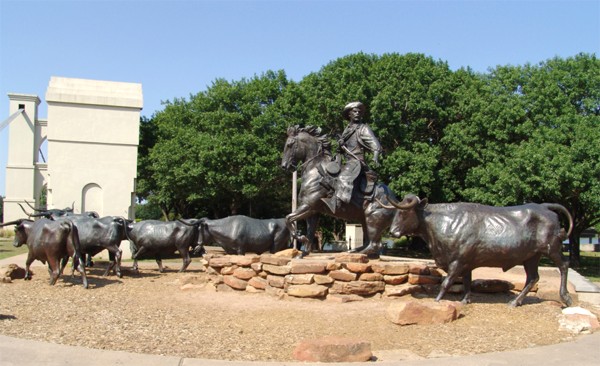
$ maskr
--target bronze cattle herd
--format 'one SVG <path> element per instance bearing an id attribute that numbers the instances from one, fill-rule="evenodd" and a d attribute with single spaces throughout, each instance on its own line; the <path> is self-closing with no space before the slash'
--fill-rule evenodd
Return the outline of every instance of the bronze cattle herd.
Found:
<path id="1" fill-rule="evenodd" d="M 232 216 L 218 220 L 200 219 L 181 219 L 174 221 L 145 220 L 137 222 L 114 216 L 99 217 L 95 212 L 76 214 L 70 209 L 59 210 L 55 209 L 30 215 L 43 218 L 34 221 L 27 218 L 1 224 L 0 226 L 15 225 L 15 233 L 14 246 L 28 245 L 25 280 L 31 279 L 30 266 L 35 259 L 47 263 L 51 277 L 50 284 L 55 284 L 70 258 L 73 258 L 73 265 L 82 275 L 84 288 L 88 286 L 85 274 L 86 256 L 89 264 L 93 256 L 106 249 L 109 253 L 110 263 L 103 275 L 108 275 L 113 268 L 118 277 L 122 277 L 120 266 L 121 258 L 120 244 L 124 240 L 129 240 L 131 245 L 134 271 L 138 269 L 137 259 L 143 255 L 153 255 L 162 274 L 162 258 L 177 251 L 183 259 L 183 264 L 179 271 L 184 272 L 191 262 L 190 248 L 193 254 L 204 254 L 204 244 L 218 244 L 229 254 L 244 255 L 247 251 L 257 253 L 281 251 L 289 246 L 290 234 L 283 219 L 256 219 L 241 215 Z"/>
<path id="2" fill-rule="evenodd" d="M 154 220 L 134 222 L 113 216 L 99 218 L 95 212 L 73 213 L 73 208 L 45 210 L 27 215 L 42 218 L 34 221 L 29 218 L 4 223 L 0 226 L 15 225 L 15 247 L 27 243 L 29 252 L 26 264 L 26 280 L 31 279 L 30 266 L 35 259 L 48 264 L 51 285 L 56 282 L 71 257 L 82 278 L 84 287 L 88 286 L 85 270 L 86 262 L 84 258 L 93 256 L 105 249 L 109 251 L 110 263 L 103 275 L 108 275 L 112 269 L 121 278 L 121 251 L 118 247 L 123 240 L 130 240 L 135 270 L 139 256 L 153 254 L 162 273 L 162 256 L 178 251 L 183 261 L 180 271 L 185 271 L 191 261 L 190 254 L 203 254 L 205 245 L 219 245 L 229 254 L 276 252 L 288 248 L 293 238 L 302 243 L 300 258 L 310 254 L 320 213 L 362 224 L 364 246 L 355 250 L 379 259 L 382 233 L 387 229 L 392 237 L 411 236 L 420 237 L 427 243 L 437 266 L 447 273 L 435 301 L 441 300 L 455 281 L 462 276 L 464 288 L 463 303 L 471 302 L 471 271 L 479 267 L 499 267 L 505 271 L 517 265 L 523 265 L 526 275 L 525 287 L 509 305 L 518 307 L 539 279 L 538 268 L 541 256 L 547 256 L 556 264 L 561 274 L 560 298 L 569 307 L 572 301 L 567 289 L 568 260 L 562 255 L 562 242 L 569 236 L 574 223 L 569 212 L 562 205 L 549 203 L 502 207 L 487 206 L 473 203 L 454 203 L 432 204 L 414 195 L 407 195 L 400 202 L 386 185 L 376 182 L 376 174 L 366 167 L 362 146 L 372 146 L 376 165 L 380 148 L 373 133 L 361 120 L 365 107 L 358 101 L 347 105 L 342 114 L 351 122 L 339 141 L 346 161 L 357 160 L 351 170 L 345 169 L 341 156 L 332 154 L 328 136 L 321 134 L 319 128 L 312 126 L 289 128 L 281 165 L 287 169 L 296 169 L 301 161 L 302 183 L 298 197 L 298 208 L 282 219 L 257 219 L 240 215 L 217 219 L 182 219 L 167 222 Z M 295 223 L 306 219 L 307 236 L 299 234 Z M 347 181 L 354 183 L 351 198 L 340 194 L 340 190 L 348 191 Z M 568 225 L 567 230 L 561 228 L 560 214 Z M 376 140 L 366 144 L 362 140 Z"/>
<path id="3" fill-rule="evenodd" d="M 510 304 L 517 307 L 538 280 L 538 263 L 542 255 L 549 257 L 559 268 L 561 275 L 560 295 L 565 304 L 571 305 L 572 301 L 567 291 L 567 276 L 568 264 L 561 252 L 562 241 L 568 236 L 573 225 L 571 217 L 565 208 L 556 204 L 532 204 L 508 207 L 494 207 L 470 203 L 430 204 L 414 195 L 407 195 L 401 203 L 392 195 L 384 195 L 385 204 L 379 197 L 374 199 L 380 210 L 388 211 L 385 215 L 391 215 L 389 230 L 391 237 L 418 236 L 426 241 L 437 265 L 448 273 L 436 298 L 438 302 L 457 278 L 462 276 L 465 289 L 463 302 L 470 303 L 470 290 L 471 270 L 480 267 L 499 267 L 506 271 L 516 265 L 523 265 L 527 276 L 525 288 Z M 161 273 L 163 270 L 161 258 L 176 251 L 182 256 L 183 264 L 179 271 L 185 271 L 191 261 L 189 253 L 202 254 L 206 243 L 219 245 L 229 254 L 276 252 L 289 247 L 291 235 L 284 219 L 261 220 L 239 215 L 216 220 L 192 219 L 169 221 L 148 220 L 136 222 L 113 216 L 100 218 L 94 213 L 74 214 L 71 209 L 59 210 L 53 209 L 30 216 L 44 216 L 38 220 L 22 219 L 1 224 L 1 226 L 15 225 L 14 246 L 28 245 L 25 280 L 31 279 L 30 266 L 35 259 L 48 263 L 51 284 L 55 284 L 70 258 L 81 275 L 84 287 L 88 286 L 85 271 L 86 256 L 90 257 L 106 249 L 110 256 L 110 262 L 104 273 L 105 277 L 112 269 L 120 277 L 121 241 L 130 240 L 134 260 L 133 269 L 137 269 L 137 258 L 143 254 L 154 255 Z M 561 228 L 557 212 L 562 213 L 569 223 L 569 233 Z"/>

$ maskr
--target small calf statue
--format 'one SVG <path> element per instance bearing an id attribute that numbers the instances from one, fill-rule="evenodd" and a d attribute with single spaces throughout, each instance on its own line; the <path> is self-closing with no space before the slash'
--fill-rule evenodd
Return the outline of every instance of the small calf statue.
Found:
<path id="1" fill-rule="evenodd" d="M 562 243 L 569 235 L 573 226 L 572 216 L 562 205 L 552 203 L 532 204 L 508 207 L 495 207 L 472 203 L 428 204 L 426 199 L 420 200 L 416 195 L 406 195 L 401 203 L 388 195 L 388 201 L 399 210 L 392 224 L 391 232 L 393 236 L 398 237 L 403 235 L 420 237 L 427 243 L 437 266 L 448 272 L 435 301 L 441 300 L 456 279 L 462 275 L 465 293 L 462 303 L 470 303 L 472 270 L 479 267 L 498 267 L 506 271 L 515 266 L 522 264 L 526 273 L 526 282 L 524 288 L 509 305 L 513 306 L 521 305 L 526 295 L 539 280 L 538 265 L 542 255 L 549 257 L 559 268 L 561 277 L 560 294 L 562 300 L 567 306 L 571 306 L 572 300 L 567 289 L 568 260 L 562 256 Z M 557 212 L 562 213 L 568 221 L 569 229 L 567 233 L 561 228 Z"/>

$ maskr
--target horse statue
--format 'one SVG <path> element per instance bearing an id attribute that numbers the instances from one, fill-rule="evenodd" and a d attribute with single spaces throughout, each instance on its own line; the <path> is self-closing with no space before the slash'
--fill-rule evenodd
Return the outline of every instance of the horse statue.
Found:
<path id="1" fill-rule="evenodd" d="M 298 206 L 295 211 L 286 216 L 286 224 L 293 236 L 304 244 L 304 249 L 299 256 L 303 257 L 311 253 L 315 240 L 315 231 L 318 225 L 319 214 L 324 214 L 348 221 L 356 222 L 362 224 L 364 245 L 354 251 L 378 258 L 381 247 L 381 239 L 383 231 L 392 225 L 397 211 L 396 209 L 385 207 L 379 202 L 387 202 L 387 196 L 396 197 L 386 185 L 380 183 L 376 184 L 372 194 L 365 194 L 361 188 L 360 179 L 356 179 L 350 203 L 343 203 L 333 211 L 322 199 L 330 197 L 334 194 L 335 179 L 340 170 L 339 166 L 340 162 L 333 157 L 329 140 L 326 134 L 321 135 L 321 129 L 314 126 L 301 127 L 297 126 L 288 127 L 287 133 L 288 137 L 283 151 L 282 168 L 297 170 L 298 162 L 302 162 L 301 169 L 301 185 L 298 197 Z M 300 235 L 296 229 L 297 220 L 306 220 L 307 231 L 306 236 Z"/>

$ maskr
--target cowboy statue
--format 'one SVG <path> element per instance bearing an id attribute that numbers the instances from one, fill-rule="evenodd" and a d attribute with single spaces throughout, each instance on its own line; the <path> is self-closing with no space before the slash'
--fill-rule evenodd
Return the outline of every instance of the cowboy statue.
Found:
<path id="1" fill-rule="evenodd" d="M 343 118 L 350 122 L 343 132 L 341 137 L 338 143 L 346 162 L 341 169 L 336 186 L 335 193 L 330 197 L 322 199 L 333 213 L 335 213 L 340 204 L 339 200 L 348 204 L 351 200 L 354 187 L 354 182 L 362 173 L 366 179 L 361 180 L 361 189 L 367 198 L 373 193 L 373 187 L 377 180 L 377 173 L 371 169 L 365 161 L 365 149 L 373 153 L 373 167 L 379 166 L 379 156 L 382 150 L 380 143 L 372 130 L 362 119 L 365 113 L 366 108 L 364 104 L 358 101 L 347 104 L 342 112 Z"/>

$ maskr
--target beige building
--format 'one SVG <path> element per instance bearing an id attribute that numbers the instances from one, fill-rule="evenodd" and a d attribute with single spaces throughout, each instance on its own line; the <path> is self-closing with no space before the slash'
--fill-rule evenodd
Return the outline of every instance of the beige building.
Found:
<path id="1" fill-rule="evenodd" d="M 355 249 L 361 247 L 363 244 L 363 232 L 361 224 L 349 224 L 347 223 L 345 227 L 345 236 L 348 250 Z"/>
<path id="2" fill-rule="evenodd" d="M 40 100 L 36 95 L 9 94 L 9 141 L 6 174 L 6 196 L 4 200 L 4 219 L 5 223 L 25 216 L 17 203 L 33 202 L 39 208 L 41 192 L 47 187 L 47 208 L 63 208 L 73 206 L 76 213 L 87 211 L 96 211 L 102 216 L 113 215 L 134 219 L 135 180 L 137 173 L 137 149 L 139 138 L 139 123 L 143 100 L 141 84 L 52 77 L 46 93 L 46 101 L 48 105 L 48 120 L 38 119 L 38 107 Z M 47 163 L 41 159 L 40 148 L 47 141 Z"/>

